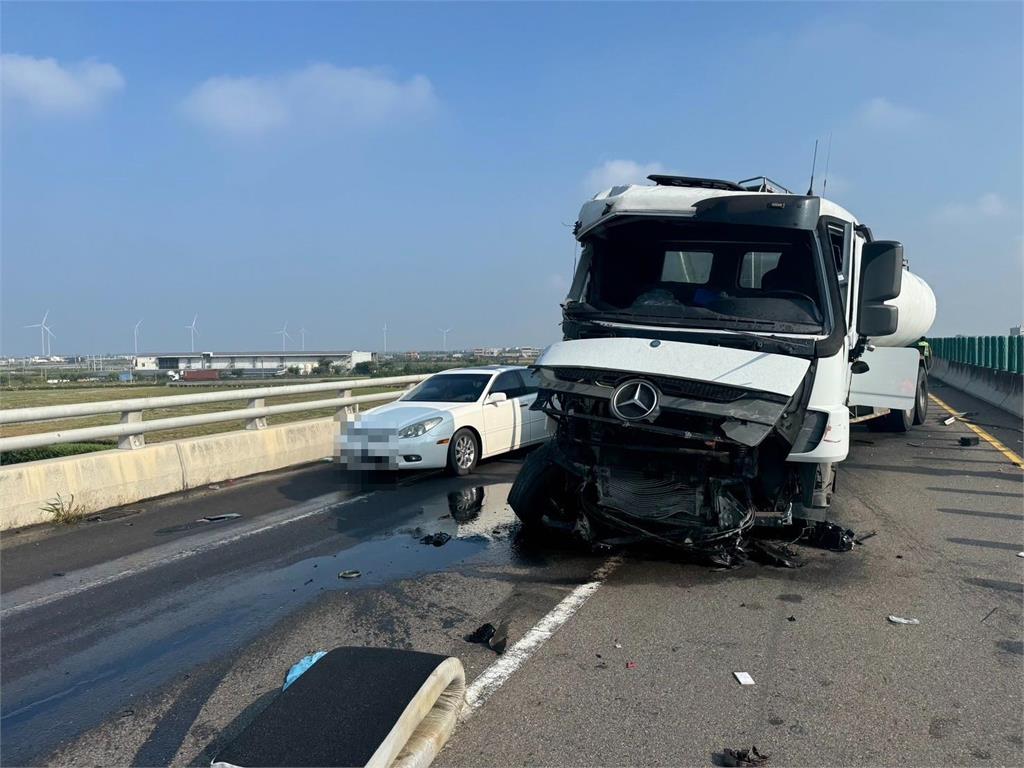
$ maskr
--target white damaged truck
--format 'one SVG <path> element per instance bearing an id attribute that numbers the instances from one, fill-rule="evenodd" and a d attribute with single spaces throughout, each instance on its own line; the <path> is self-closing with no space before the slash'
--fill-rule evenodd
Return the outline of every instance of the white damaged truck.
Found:
<path id="1" fill-rule="evenodd" d="M 763 176 L 740 183 L 654 174 L 653 184 L 612 187 L 584 204 L 574 232 L 583 250 L 563 310 L 563 341 L 551 345 L 534 363 L 540 389 L 534 406 L 557 422 L 555 438 L 529 456 L 510 493 L 509 503 L 525 525 L 569 528 L 595 544 L 652 540 L 685 548 L 718 549 L 737 544 L 753 525 L 790 525 L 795 510 L 828 508 L 836 485 L 836 466 L 848 456 L 851 422 L 866 420 L 874 429 L 902 432 L 923 421 L 928 407 L 927 367 L 915 343 L 927 333 L 935 317 L 935 297 L 926 283 L 908 270 L 901 243 L 874 240 L 870 229 L 837 204 L 816 195 L 795 195 Z"/>

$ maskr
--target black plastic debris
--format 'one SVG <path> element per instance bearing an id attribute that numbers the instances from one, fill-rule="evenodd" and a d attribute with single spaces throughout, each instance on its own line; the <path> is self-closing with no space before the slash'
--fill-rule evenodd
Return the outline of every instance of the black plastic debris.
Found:
<path id="1" fill-rule="evenodd" d="M 486 644 L 495 635 L 495 627 L 489 623 L 485 623 L 472 632 L 464 636 L 464 640 L 471 643 Z"/>
<path id="2" fill-rule="evenodd" d="M 790 615 L 792 616 L 787 617 L 787 621 L 792 622 L 796 622 L 797 619 L 796 618 L 794 615 Z"/>
<path id="3" fill-rule="evenodd" d="M 344 570 L 338 573 L 338 579 L 353 579 L 361 577 L 361 572 L 357 570 Z"/>
<path id="4" fill-rule="evenodd" d="M 770 755 L 762 753 L 754 746 L 749 749 L 742 749 L 736 750 L 725 748 L 717 757 L 717 764 L 723 766 L 736 767 L 749 766 L 760 766 L 768 762 Z"/>
<path id="5" fill-rule="evenodd" d="M 801 567 L 805 564 L 789 546 L 771 544 L 765 541 L 755 539 L 746 543 L 751 558 L 766 565 L 788 568 L 796 568 Z"/>
<path id="6" fill-rule="evenodd" d="M 226 513 L 224 514 L 205 516 L 197 520 L 197 522 L 204 522 L 208 523 L 213 522 L 219 522 L 234 519 L 241 517 L 240 513 Z"/>
<path id="7" fill-rule="evenodd" d="M 507 622 L 502 622 L 496 629 L 492 623 L 485 623 L 471 633 L 464 636 L 465 641 L 478 644 L 485 645 L 500 655 L 504 653 L 507 647 L 508 633 L 508 626 Z"/>
<path id="8" fill-rule="evenodd" d="M 445 532 L 437 532 L 439 533 L 429 534 L 420 539 L 421 543 L 438 547 L 442 546 L 448 542 L 451 538 L 451 535 Z"/>
<path id="9" fill-rule="evenodd" d="M 979 438 L 974 435 L 969 436 L 963 436 L 959 438 L 959 445 L 967 447 L 972 446 L 977 446 L 979 443 Z"/>
<path id="10" fill-rule="evenodd" d="M 845 529 L 840 525 L 827 521 L 818 521 L 794 518 L 794 522 L 803 525 L 803 531 L 800 536 L 799 543 L 834 551 L 849 551 L 854 547 L 855 533 L 850 529 Z"/>
<path id="11" fill-rule="evenodd" d="M 879 531 L 873 530 L 855 539 L 855 544 L 861 545 L 867 540 L 877 535 Z"/>

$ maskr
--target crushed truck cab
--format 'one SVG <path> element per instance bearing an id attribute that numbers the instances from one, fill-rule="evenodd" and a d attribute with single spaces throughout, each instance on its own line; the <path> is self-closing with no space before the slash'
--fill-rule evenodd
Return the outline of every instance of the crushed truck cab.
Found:
<path id="1" fill-rule="evenodd" d="M 509 503 L 526 525 L 570 528 L 591 541 L 613 543 L 649 539 L 687 548 L 720 548 L 736 542 L 755 524 L 786 524 L 797 507 L 827 508 L 835 489 L 835 466 L 848 456 L 850 422 L 872 420 L 875 428 L 903 431 L 922 419 L 927 406 L 927 373 L 912 343 L 927 332 L 935 316 L 935 300 L 926 283 L 908 272 L 899 243 L 877 241 L 849 212 L 821 197 L 793 195 L 765 177 L 739 183 L 652 175 L 655 185 L 612 187 L 584 204 L 574 231 L 583 249 L 572 285 L 563 306 L 563 340 L 551 346 L 535 362 L 540 388 L 535 405 L 558 424 L 554 440 L 529 457 L 510 494 Z"/>

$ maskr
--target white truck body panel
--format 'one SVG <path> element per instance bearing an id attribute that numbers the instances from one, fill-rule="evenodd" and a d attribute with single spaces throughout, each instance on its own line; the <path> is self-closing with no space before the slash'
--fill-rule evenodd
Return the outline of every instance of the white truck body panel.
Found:
<path id="1" fill-rule="evenodd" d="M 614 338 L 610 337 L 558 342 L 550 346 L 536 361 L 536 365 L 548 367 L 572 367 L 628 371 L 632 373 L 676 377 L 789 396 L 797 390 L 809 367 L 809 361 L 796 357 L 694 343 L 634 338 Z"/>

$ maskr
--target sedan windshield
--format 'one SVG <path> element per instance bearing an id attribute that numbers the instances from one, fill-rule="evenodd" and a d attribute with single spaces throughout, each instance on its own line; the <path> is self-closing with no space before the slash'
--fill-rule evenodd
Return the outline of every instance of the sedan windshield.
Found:
<path id="1" fill-rule="evenodd" d="M 400 399 L 407 402 L 459 402 L 464 403 L 475 402 L 482 394 L 491 378 L 491 374 L 438 374 L 422 382 Z"/>
<path id="2" fill-rule="evenodd" d="M 695 223 L 679 224 L 640 222 L 615 227 L 586 243 L 590 251 L 590 274 L 583 302 L 598 312 L 672 324 L 710 327 L 789 326 L 795 331 L 819 331 L 823 328 L 822 294 L 814 239 L 810 232 L 791 229 Z"/>

